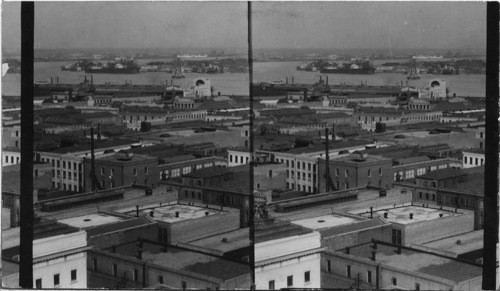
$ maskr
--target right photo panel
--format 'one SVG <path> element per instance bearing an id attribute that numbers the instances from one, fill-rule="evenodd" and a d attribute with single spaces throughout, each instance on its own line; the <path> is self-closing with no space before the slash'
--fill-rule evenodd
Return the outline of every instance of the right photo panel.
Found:
<path id="1" fill-rule="evenodd" d="M 253 81 L 251 88 L 254 104 L 253 124 L 255 289 L 312 288 L 431 290 L 481 290 L 483 257 L 486 69 L 486 3 L 385 2 L 251 2 L 251 37 L 253 68 Z M 235 151 L 231 155 L 246 155 Z"/>

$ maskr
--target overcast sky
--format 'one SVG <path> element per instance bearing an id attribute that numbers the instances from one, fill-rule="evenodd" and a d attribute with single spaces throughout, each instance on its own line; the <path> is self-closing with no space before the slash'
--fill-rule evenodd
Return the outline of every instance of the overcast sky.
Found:
<path id="1" fill-rule="evenodd" d="M 392 48 L 486 48 L 486 4 L 479 2 L 474 3 L 446 2 L 354 2 L 303 2 L 269 3 L 258 2 L 253 4 L 254 15 L 253 22 L 254 47 L 277 47 L 284 48 L 288 47 L 307 48 L 313 47 L 324 48 L 387 48 L 389 44 L 389 36 Z M 419 26 L 420 28 L 420 43 L 419 40 Z"/>
<path id="2" fill-rule="evenodd" d="M 272 3 L 253 2 L 253 32 L 254 48 L 388 48 L 389 36 L 392 48 L 442 48 L 446 49 L 477 48 L 486 48 L 486 4 L 481 2 L 470 3 L 448 2 L 279 2 Z M 110 3 L 96 2 L 45 3 L 39 2 L 35 4 L 35 48 L 151 48 L 174 47 L 247 47 L 247 2 L 241 2 L 141 2 L 114 2 Z M 3 2 L 2 21 L 2 35 L 3 47 L 9 49 L 20 47 L 19 37 L 20 29 L 19 3 Z"/>

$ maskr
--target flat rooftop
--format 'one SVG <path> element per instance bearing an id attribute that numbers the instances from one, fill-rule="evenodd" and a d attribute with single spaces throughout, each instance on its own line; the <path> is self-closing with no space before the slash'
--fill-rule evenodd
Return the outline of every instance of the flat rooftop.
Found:
<path id="1" fill-rule="evenodd" d="M 355 223 L 360 221 L 359 219 L 338 215 L 333 214 L 329 215 L 324 215 L 316 217 L 298 220 L 292 221 L 293 224 L 297 224 L 304 227 L 315 230 L 319 230 L 321 229 L 328 228 Z"/>
<path id="2" fill-rule="evenodd" d="M 437 249 L 454 253 L 458 255 L 476 250 L 483 249 L 484 230 L 478 230 L 454 236 L 449 237 L 439 240 L 423 244 L 421 245 L 423 246 L 435 249 Z"/>
<path id="3" fill-rule="evenodd" d="M 482 276 L 482 267 L 471 264 L 432 254 L 410 249 L 402 248 L 401 254 L 396 253 L 398 247 L 381 244 L 377 244 L 376 258 L 376 262 L 404 270 L 422 273 L 458 282 Z M 370 259 L 372 249 L 369 243 L 350 248 L 350 254 L 359 257 Z"/>
<path id="4" fill-rule="evenodd" d="M 118 222 L 124 221 L 127 219 L 117 216 L 109 215 L 101 213 L 93 213 L 95 214 L 90 214 L 71 218 L 60 220 L 58 222 L 82 229 L 113 223 Z"/>
<path id="5" fill-rule="evenodd" d="M 206 248 L 223 252 L 227 252 L 251 246 L 250 245 L 249 232 L 249 227 L 240 229 L 225 233 L 189 242 L 190 245 L 198 246 Z M 221 241 L 226 237 L 226 243 Z"/>
<path id="6" fill-rule="evenodd" d="M 409 224 L 423 221 L 427 221 L 436 219 L 440 218 L 439 214 L 443 214 L 443 217 L 454 216 L 458 216 L 464 214 L 461 212 L 456 213 L 452 211 L 444 209 L 440 210 L 441 209 L 427 207 L 413 206 L 403 206 L 405 207 L 388 208 L 376 210 L 373 211 L 373 217 L 381 216 L 383 217 L 384 213 L 388 213 L 386 220 L 390 222 L 402 224 Z M 357 213 L 365 217 L 370 217 L 369 211 L 361 213 Z M 410 213 L 413 213 L 413 219 L 410 219 Z"/>
<path id="7" fill-rule="evenodd" d="M 224 280 L 241 276 L 246 274 L 250 275 L 251 267 L 242 263 L 236 262 L 228 260 L 215 256 L 183 249 L 176 247 L 168 246 L 167 252 L 163 252 L 163 245 L 144 242 L 143 245 L 142 260 L 147 262 L 174 269 L 188 271 Z M 122 255 L 129 256 L 137 253 L 137 241 L 122 245 L 116 246 L 116 252 Z"/>
<path id="8" fill-rule="evenodd" d="M 225 211 L 216 210 L 212 208 L 208 208 L 179 204 L 175 204 L 162 206 L 158 206 L 158 204 L 153 204 L 149 205 L 141 206 L 139 210 L 139 216 L 146 214 L 150 214 L 151 211 L 154 211 L 152 218 L 157 221 L 169 222 L 170 223 L 191 219 L 195 219 L 206 216 L 224 214 L 228 212 Z M 121 213 L 133 214 L 135 217 L 136 209 L 133 207 L 129 207 L 114 211 Z M 176 212 L 179 212 L 179 217 L 176 217 Z"/>

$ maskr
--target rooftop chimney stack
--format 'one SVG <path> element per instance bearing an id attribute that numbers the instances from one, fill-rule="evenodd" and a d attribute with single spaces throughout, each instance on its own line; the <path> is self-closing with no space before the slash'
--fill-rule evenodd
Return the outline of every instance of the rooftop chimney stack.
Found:
<path id="1" fill-rule="evenodd" d="M 413 219 L 413 213 L 410 213 L 409 215 L 410 219 Z"/>
<path id="2" fill-rule="evenodd" d="M 384 212 L 384 218 L 388 218 L 388 212 Z"/>
<path id="3" fill-rule="evenodd" d="M 373 207 L 370 207 L 370 218 L 373 218 Z"/>
<path id="4" fill-rule="evenodd" d="M 140 206 L 136 205 L 136 217 L 139 217 L 139 207 Z"/>
<path id="5" fill-rule="evenodd" d="M 178 218 L 179 218 L 179 216 L 180 212 L 178 211 L 175 212 L 175 217 Z"/>

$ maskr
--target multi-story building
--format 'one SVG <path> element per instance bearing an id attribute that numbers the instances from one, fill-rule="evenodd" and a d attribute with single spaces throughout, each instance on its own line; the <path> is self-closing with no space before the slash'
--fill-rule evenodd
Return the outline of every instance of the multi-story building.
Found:
<path id="1" fill-rule="evenodd" d="M 91 248 L 87 246 L 87 236 L 86 232 L 73 227 L 51 221 L 42 220 L 34 223 L 33 260 L 33 288 L 62 289 L 87 288 L 87 252 Z M 2 232 L 2 284 L 4 287 L 19 288 L 19 258 L 20 228 L 13 228 Z"/>
<path id="2" fill-rule="evenodd" d="M 6 148 L 2 149 L 2 166 L 6 166 L 20 164 L 21 155 L 20 150 L 19 148 Z"/>
<path id="3" fill-rule="evenodd" d="M 363 107 L 353 114 L 357 119 L 359 125 L 364 129 L 374 131 L 377 123 L 383 123 L 387 126 L 395 126 L 404 124 L 421 123 L 435 121 L 439 122 L 442 116 L 442 111 L 412 111 L 378 107 Z"/>
<path id="4" fill-rule="evenodd" d="M 5 148 L 13 148 L 20 149 L 21 128 L 18 124 L 13 126 L 3 126 L 2 131 L 2 147 Z"/>
<path id="5" fill-rule="evenodd" d="M 301 226 L 292 224 L 288 221 L 277 220 L 261 221 L 256 224 L 255 241 L 255 264 L 256 290 L 270 290 L 288 288 L 320 288 L 321 275 L 320 270 L 321 235 L 317 232 Z"/>
<path id="6" fill-rule="evenodd" d="M 355 245 L 343 252 L 328 250 L 321 251 L 321 287 L 327 289 L 393 289 L 416 290 L 481 290 L 482 272 L 482 267 L 477 264 L 465 262 L 449 257 L 402 246 L 379 241 Z"/>
<path id="7" fill-rule="evenodd" d="M 102 156 L 95 159 L 95 178 L 98 180 L 93 183 L 99 183 L 102 189 L 107 189 L 125 186 L 129 186 L 135 184 L 151 187 L 155 187 L 159 180 L 158 158 L 144 155 L 135 155 L 131 152 L 121 151 L 111 155 Z M 84 188 L 86 192 L 92 191 L 91 162 L 90 158 L 84 158 L 83 161 L 85 176 L 90 178 L 85 179 Z"/>
<path id="8" fill-rule="evenodd" d="M 326 167 L 326 163 L 325 159 L 320 158 L 318 175 L 319 179 L 318 188 L 326 191 L 327 180 L 330 187 L 337 190 L 363 187 L 368 186 L 372 186 L 384 188 L 391 188 L 393 180 L 392 163 L 392 159 L 387 158 L 380 156 L 370 156 L 359 152 L 355 152 L 346 157 L 329 160 L 329 177 L 327 177 Z"/>
<path id="9" fill-rule="evenodd" d="M 35 160 L 38 161 L 50 163 L 52 167 L 52 187 L 57 189 L 66 190 L 74 192 L 80 192 L 84 191 L 85 181 L 90 177 L 84 175 L 83 160 L 85 157 L 90 158 L 91 152 L 90 145 L 83 145 L 81 146 L 77 146 L 60 148 L 49 152 L 35 152 Z M 113 140 L 115 141 L 96 142 L 95 151 L 95 155 L 96 157 L 117 151 L 130 149 L 132 144 L 134 144 L 135 140 Z"/>

